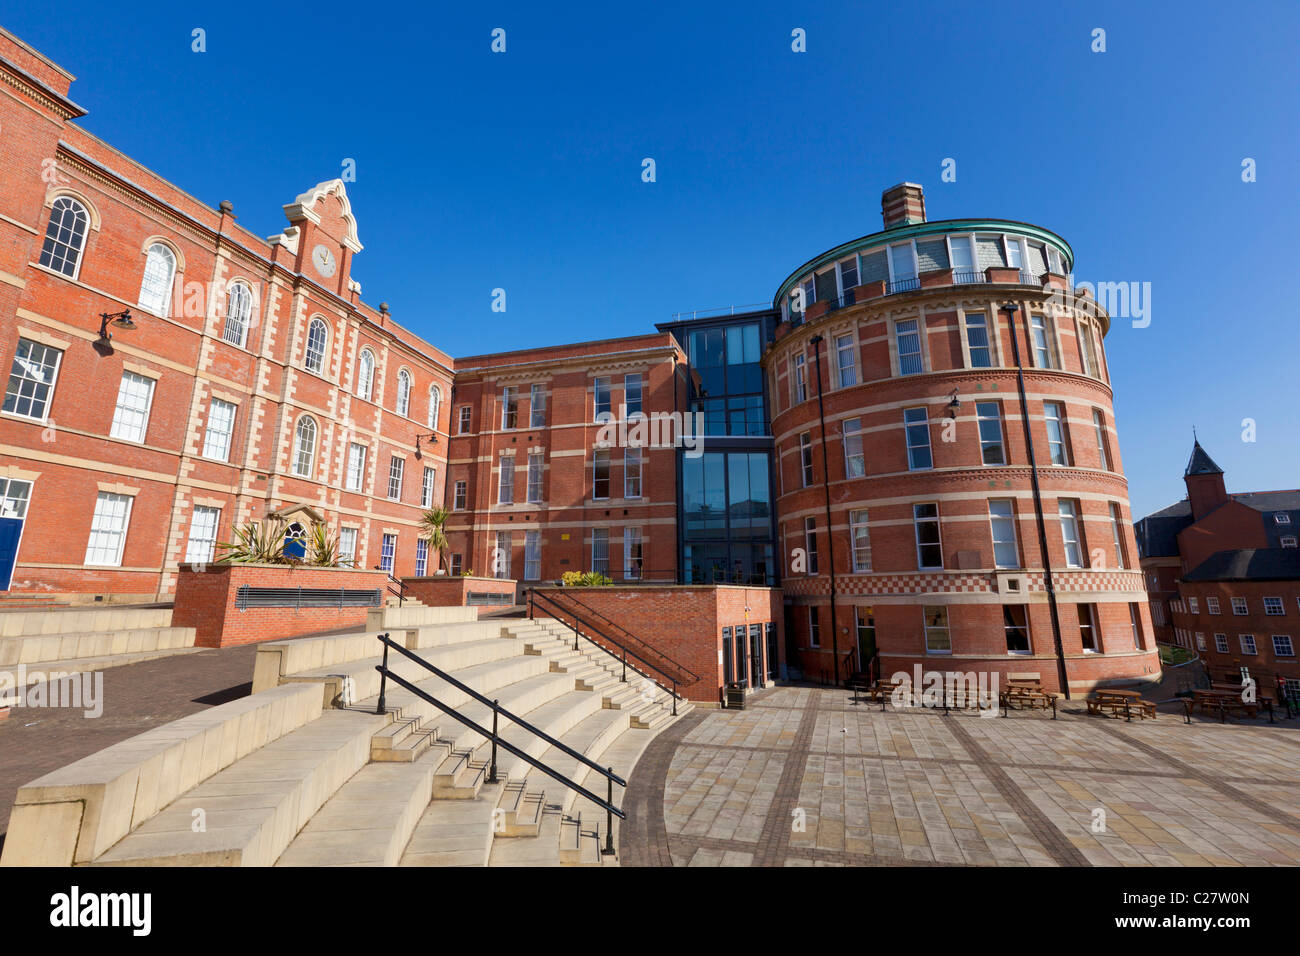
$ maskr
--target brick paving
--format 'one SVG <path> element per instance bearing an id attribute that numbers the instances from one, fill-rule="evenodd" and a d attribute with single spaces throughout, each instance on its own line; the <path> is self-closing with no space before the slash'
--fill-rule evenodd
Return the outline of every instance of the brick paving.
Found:
<path id="1" fill-rule="evenodd" d="M 7 828 L 12 804 L 19 787 L 49 772 L 120 741 L 179 718 L 250 693 L 255 644 L 163 658 L 103 670 L 103 714 L 90 719 L 78 708 L 13 708 L 6 719 L 0 721 L 0 833 Z"/>
<path id="2" fill-rule="evenodd" d="M 744 711 L 697 711 L 655 739 L 633 771 L 626 802 L 631 812 L 620 837 L 623 865 L 732 866 L 975 866 L 1183 866 L 1294 865 L 1300 862 L 1300 721 L 1188 724 L 1172 711 L 1155 720 L 1129 722 L 1090 716 L 1068 705 L 1054 722 L 1045 712 L 1013 712 L 1007 719 L 978 717 L 975 713 L 886 709 L 854 703 L 851 693 L 825 688 L 783 687 L 752 696 Z"/>

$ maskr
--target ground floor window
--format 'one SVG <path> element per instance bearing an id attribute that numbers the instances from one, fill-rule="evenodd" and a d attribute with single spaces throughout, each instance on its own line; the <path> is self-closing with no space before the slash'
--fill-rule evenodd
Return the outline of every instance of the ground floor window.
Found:
<path id="1" fill-rule="evenodd" d="M 932 654 L 951 654 L 951 647 L 948 616 L 948 610 L 946 606 L 923 606 L 923 613 L 926 648 L 926 652 Z"/>
<path id="2" fill-rule="evenodd" d="M 427 572 L 428 541 L 422 538 L 417 540 L 416 547 L 415 570 L 415 576 L 420 577 L 425 576 Z"/>
<path id="3" fill-rule="evenodd" d="M 133 502 L 132 496 L 99 491 L 92 519 L 91 530 L 84 561 L 86 565 L 120 566 Z"/>
<path id="4" fill-rule="evenodd" d="M 214 507 L 196 506 L 192 518 L 185 562 L 194 563 L 205 563 L 213 560 L 215 547 L 220 510 Z"/>
<path id="5" fill-rule="evenodd" d="M 340 529 L 339 544 L 339 559 L 341 565 L 355 565 L 357 558 L 356 551 L 358 528 L 344 527 Z"/>
<path id="6" fill-rule="evenodd" d="M 1025 605 L 1007 605 L 1003 607 L 1004 617 L 1004 627 L 1007 652 L 1011 654 L 1029 654 L 1031 650 L 1027 620 L 1026 609 Z"/>
<path id="7" fill-rule="evenodd" d="M 1079 604 L 1078 609 L 1080 635 L 1082 648 L 1085 653 L 1100 653 L 1101 647 L 1098 629 L 1096 607 L 1092 604 Z"/>
<path id="8" fill-rule="evenodd" d="M 382 536 L 381 546 L 380 569 L 390 574 L 393 572 L 397 535 L 387 533 Z"/>
<path id="9" fill-rule="evenodd" d="M 820 647 L 820 626 L 818 610 L 816 606 L 809 606 L 809 641 L 810 647 L 816 648 Z"/>

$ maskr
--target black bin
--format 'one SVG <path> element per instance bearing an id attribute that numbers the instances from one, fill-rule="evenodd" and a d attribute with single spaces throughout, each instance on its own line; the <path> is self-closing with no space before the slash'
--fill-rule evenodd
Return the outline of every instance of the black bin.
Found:
<path id="1" fill-rule="evenodd" d="M 726 707 L 729 709 L 744 709 L 745 703 L 745 694 L 748 684 L 747 680 L 734 681 L 727 684 L 725 694 Z"/>

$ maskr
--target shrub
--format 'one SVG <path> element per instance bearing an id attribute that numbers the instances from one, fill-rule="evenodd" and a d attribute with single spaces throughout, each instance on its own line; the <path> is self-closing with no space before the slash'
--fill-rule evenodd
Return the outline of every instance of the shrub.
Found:
<path id="1" fill-rule="evenodd" d="M 563 586 L 570 587 L 592 587 L 612 585 L 612 580 L 603 574 L 597 572 L 583 571 L 569 571 L 563 573 L 561 581 Z"/>

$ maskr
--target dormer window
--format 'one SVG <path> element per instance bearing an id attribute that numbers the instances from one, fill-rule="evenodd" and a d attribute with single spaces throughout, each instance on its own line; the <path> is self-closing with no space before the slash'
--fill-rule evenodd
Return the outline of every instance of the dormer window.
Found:
<path id="1" fill-rule="evenodd" d="M 1276 512 L 1274 516 L 1275 523 L 1279 525 L 1287 525 L 1291 524 L 1291 518 L 1288 512 Z"/>

